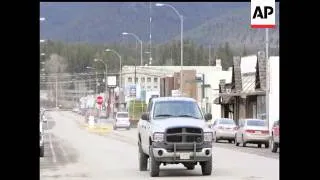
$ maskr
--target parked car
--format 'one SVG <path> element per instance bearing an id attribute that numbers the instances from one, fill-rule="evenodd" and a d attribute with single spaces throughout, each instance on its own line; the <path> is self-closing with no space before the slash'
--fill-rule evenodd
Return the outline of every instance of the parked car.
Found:
<path id="1" fill-rule="evenodd" d="M 279 139 L 280 133 L 279 134 L 280 128 L 280 124 L 279 120 L 277 121 L 275 121 L 272 128 L 271 141 L 271 151 L 275 153 L 276 153 L 279 147 L 280 147 L 280 143 Z"/>
<path id="2" fill-rule="evenodd" d="M 265 120 L 257 119 L 240 119 L 239 122 L 239 126 L 237 126 L 237 130 L 235 136 L 235 143 L 237 147 L 241 142 L 244 148 L 245 147 L 247 143 L 258 144 L 258 148 L 261 148 L 261 145 L 264 144 L 265 148 L 269 148 L 269 142 L 270 138 L 268 125 Z"/>
<path id="3" fill-rule="evenodd" d="M 40 121 L 40 128 L 39 126 L 40 131 L 40 135 L 39 133 L 40 139 L 39 138 L 40 141 L 40 145 L 39 143 L 40 149 L 40 157 L 44 157 L 44 139 L 43 141 L 44 132 L 43 123 L 40 119 L 39 123 Z"/>
<path id="4" fill-rule="evenodd" d="M 128 131 L 130 128 L 130 123 L 129 116 L 128 112 L 117 112 L 115 116 L 115 121 L 113 127 L 114 131 L 115 130 L 118 128 L 126 128 Z"/>
<path id="5" fill-rule="evenodd" d="M 74 107 L 72 111 L 75 113 L 78 113 L 80 111 L 79 108 L 75 107 L 75 109 Z"/>
<path id="6" fill-rule="evenodd" d="M 234 142 L 235 139 L 236 125 L 233 119 L 225 118 L 221 118 L 216 120 L 215 121 L 212 126 L 213 134 L 213 139 L 217 142 L 220 140 L 228 140 L 230 144 L 231 143 Z"/>
<path id="7" fill-rule="evenodd" d="M 40 121 L 44 123 L 48 122 L 47 121 L 46 112 L 46 110 L 42 110 L 40 113 Z"/>

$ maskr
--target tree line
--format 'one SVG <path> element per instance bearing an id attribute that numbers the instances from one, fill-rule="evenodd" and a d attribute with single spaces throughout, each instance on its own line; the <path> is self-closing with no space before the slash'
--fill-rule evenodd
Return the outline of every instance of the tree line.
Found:
<path id="1" fill-rule="evenodd" d="M 127 65 L 140 65 L 140 45 L 125 43 L 112 43 L 108 45 L 91 44 L 79 42 L 80 43 L 69 43 L 58 41 L 51 41 L 49 40 L 45 43 L 41 44 L 40 49 L 41 53 L 45 53 L 40 60 L 45 62 L 43 67 L 45 72 L 49 74 L 52 73 L 80 73 L 88 71 L 87 66 L 95 68 L 100 72 L 104 72 L 104 65 L 99 62 L 94 62 L 95 58 L 101 59 L 108 64 L 108 72 L 113 73 L 119 72 L 120 63 L 118 57 L 113 53 L 103 51 L 108 48 L 117 51 L 122 57 L 122 66 Z M 202 66 L 215 65 L 215 59 L 221 59 L 223 69 L 228 69 L 232 64 L 232 58 L 236 55 L 247 55 L 248 51 L 245 47 L 240 50 L 234 50 L 227 41 L 218 47 L 219 48 L 207 47 L 203 45 L 198 45 L 190 39 L 184 39 L 184 66 Z M 152 65 L 180 65 L 180 41 L 172 41 L 165 44 L 157 45 L 153 47 L 151 51 L 152 55 Z M 144 44 L 143 49 L 143 56 L 144 64 L 149 64 L 149 54 L 146 53 L 150 51 L 148 44 Z M 236 53 L 240 51 L 242 53 Z"/>

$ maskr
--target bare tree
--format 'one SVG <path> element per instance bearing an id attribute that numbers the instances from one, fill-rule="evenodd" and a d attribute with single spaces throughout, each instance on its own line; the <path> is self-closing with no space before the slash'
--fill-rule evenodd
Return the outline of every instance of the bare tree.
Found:
<path id="1" fill-rule="evenodd" d="M 48 81 L 51 82 L 58 81 L 58 73 L 61 73 L 65 71 L 67 67 L 67 62 L 65 58 L 57 54 L 51 54 L 49 59 L 46 61 L 45 65 L 45 69 L 48 75 Z M 56 95 L 57 89 L 58 87 L 56 83 L 50 83 L 50 87 L 51 93 L 49 94 L 53 95 L 51 97 L 52 101 Z M 56 75 L 56 76 L 54 75 L 55 73 Z M 53 91 L 54 89 L 55 91 Z M 59 96 L 59 93 L 58 94 Z"/>

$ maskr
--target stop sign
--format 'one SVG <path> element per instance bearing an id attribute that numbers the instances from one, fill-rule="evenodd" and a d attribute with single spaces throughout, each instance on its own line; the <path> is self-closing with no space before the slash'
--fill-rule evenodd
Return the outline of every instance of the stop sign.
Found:
<path id="1" fill-rule="evenodd" d="M 103 97 L 102 96 L 98 96 L 96 101 L 100 106 L 103 102 Z"/>

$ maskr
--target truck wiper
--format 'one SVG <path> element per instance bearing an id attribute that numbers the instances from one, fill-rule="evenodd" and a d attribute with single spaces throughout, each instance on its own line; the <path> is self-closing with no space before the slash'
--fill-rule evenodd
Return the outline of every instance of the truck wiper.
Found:
<path id="1" fill-rule="evenodd" d="M 195 116 L 189 115 L 179 115 L 175 117 L 189 117 L 197 119 L 201 119 L 200 118 Z"/>
<path id="2" fill-rule="evenodd" d="M 166 114 L 160 114 L 158 115 L 154 116 L 156 117 L 172 117 L 174 115 Z"/>

